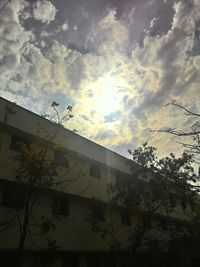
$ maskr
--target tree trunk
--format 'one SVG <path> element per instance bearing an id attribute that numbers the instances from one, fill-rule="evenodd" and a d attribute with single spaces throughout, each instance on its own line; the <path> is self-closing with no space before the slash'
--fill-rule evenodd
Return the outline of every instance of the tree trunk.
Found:
<path id="1" fill-rule="evenodd" d="M 30 211 L 30 206 L 31 190 L 31 185 L 29 185 L 27 189 L 26 197 L 25 202 L 25 208 L 23 221 L 22 226 L 20 238 L 18 245 L 18 249 L 21 253 L 24 250 L 25 244 L 27 233 L 27 229 L 29 221 Z"/>

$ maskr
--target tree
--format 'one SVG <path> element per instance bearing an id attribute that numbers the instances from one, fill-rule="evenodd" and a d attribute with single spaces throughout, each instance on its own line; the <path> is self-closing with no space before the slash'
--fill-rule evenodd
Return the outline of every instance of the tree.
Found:
<path id="1" fill-rule="evenodd" d="M 192 215 L 198 195 L 198 191 L 194 185 L 199 180 L 194 171 L 192 165 L 193 159 L 191 154 L 184 152 L 182 156 L 177 158 L 172 153 L 167 157 L 158 159 L 156 155 L 156 147 L 148 146 L 146 142 L 143 146 L 129 152 L 133 159 L 129 163 L 132 174 L 130 178 L 124 179 L 117 183 L 109 185 L 109 190 L 111 197 L 111 203 L 112 207 L 121 207 L 133 213 L 137 219 L 137 222 L 129 226 L 129 234 L 127 237 L 126 248 L 122 248 L 118 236 L 118 231 L 113 222 L 105 222 L 101 223 L 91 220 L 90 222 L 94 230 L 100 234 L 102 238 L 108 241 L 111 249 L 125 249 L 131 253 L 131 257 L 143 247 L 150 249 L 165 249 L 172 238 L 179 238 L 190 233 L 184 229 L 179 233 L 174 232 L 173 222 L 168 225 L 168 232 L 158 221 L 163 220 L 167 224 L 173 212 L 177 206 L 181 206 L 183 213 L 187 211 Z"/>
<path id="2" fill-rule="evenodd" d="M 176 142 L 180 144 L 186 152 L 191 154 L 193 158 L 193 162 L 195 167 L 197 167 L 197 172 L 196 172 L 200 180 L 200 113 L 198 112 L 192 111 L 191 109 L 184 106 L 178 103 L 175 100 L 165 105 L 167 106 L 165 107 L 171 106 L 183 111 L 183 113 L 186 117 L 187 119 L 191 119 L 191 126 L 186 129 L 182 130 L 181 128 L 176 129 L 178 128 L 165 127 L 164 129 L 152 130 L 152 132 L 158 132 L 168 134 L 176 138 Z M 200 215 L 199 212 L 196 212 L 196 216 L 195 220 L 197 225 L 196 228 L 199 228 L 200 219 Z M 194 190 L 199 191 L 200 187 L 199 182 L 194 184 L 193 183 Z"/>
<path id="3" fill-rule="evenodd" d="M 177 142 L 181 144 L 183 147 L 185 149 L 190 153 L 194 155 L 193 159 L 194 159 L 197 164 L 200 164 L 200 157 L 199 159 L 200 153 L 200 113 L 194 112 L 191 110 L 179 104 L 175 101 L 173 101 L 165 105 L 167 106 L 171 105 L 183 111 L 185 116 L 191 118 L 192 118 L 196 121 L 191 124 L 191 125 L 189 129 L 185 130 L 167 127 L 163 129 L 156 130 L 152 130 L 152 132 L 158 132 L 167 133 L 178 138 Z"/>
<path id="4" fill-rule="evenodd" d="M 29 226 L 29 221 L 32 215 L 35 199 L 35 193 L 34 195 L 35 188 L 52 188 L 59 185 L 56 175 L 58 166 L 54 158 L 50 153 L 49 148 L 59 151 L 63 148 L 53 143 L 64 123 L 73 117 L 72 112 L 72 107 L 67 105 L 67 111 L 65 115 L 61 117 L 57 108 L 60 104 L 54 101 L 51 105 L 53 109 L 55 114 L 53 124 L 54 122 L 55 127 L 53 132 L 45 131 L 45 136 L 39 137 L 41 136 L 35 136 L 35 140 L 29 145 L 25 144 L 21 144 L 21 149 L 19 155 L 17 155 L 16 160 L 18 164 L 15 177 L 17 181 L 21 183 L 26 185 L 25 207 L 22 222 L 19 221 L 21 217 L 18 217 L 19 224 L 20 228 L 20 238 L 18 246 L 19 250 L 23 250 L 25 245 L 26 237 Z M 55 226 L 48 220 L 44 220 L 41 225 L 39 225 L 43 232 L 47 233 L 52 227 L 55 228 Z M 46 230 L 42 229 L 42 228 L 46 227 Z M 52 245 L 50 241 L 49 246 Z"/>
<path id="5" fill-rule="evenodd" d="M 193 111 L 179 104 L 178 104 L 175 100 L 165 105 L 168 106 L 172 106 L 177 108 L 183 111 L 185 116 L 193 119 L 193 123 L 191 123 L 191 125 L 188 129 L 184 130 L 173 128 L 167 127 L 163 129 L 151 130 L 153 132 L 157 132 L 170 134 L 171 136 L 176 137 L 176 142 L 180 144 L 186 152 L 190 153 L 193 157 L 194 165 L 197 166 L 198 170 L 198 175 L 200 178 L 200 113 L 196 112 Z M 196 183 L 195 187 L 196 187 L 197 191 L 200 187 L 199 183 Z"/>
<path id="6" fill-rule="evenodd" d="M 54 156 L 54 152 L 62 152 L 64 148 L 60 145 L 56 145 L 55 140 L 58 136 L 63 128 L 63 123 L 69 120 L 73 117 L 72 112 L 72 106 L 67 106 L 65 114 L 62 117 L 58 109 L 59 104 L 54 101 L 51 105 L 55 114 L 50 117 L 53 126 L 50 132 L 44 125 L 40 125 L 38 129 L 38 133 L 27 142 L 22 142 L 18 143 L 20 150 L 14 158 L 15 167 L 15 174 L 14 179 L 21 188 L 20 199 L 23 195 L 23 200 L 24 204 L 23 209 L 16 208 L 9 218 L 5 218 L 0 224 L 1 228 L 0 231 L 4 231 L 15 224 L 18 225 L 19 240 L 18 245 L 19 256 L 21 257 L 25 248 L 27 237 L 28 236 L 36 247 L 38 248 L 34 240 L 34 235 L 32 232 L 33 228 L 48 242 L 48 249 L 57 249 L 56 239 L 52 240 L 48 237 L 48 233 L 55 230 L 56 226 L 46 215 L 42 215 L 38 218 L 35 214 L 35 210 L 38 206 L 39 193 L 37 192 L 48 190 L 60 189 L 61 184 L 68 182 L 73 182 L 77 180 L 81 173 L 82 169 L 77 177 L 73 178 L 67 178 L 67 173 L 71 170 L 67 168 L 63 174 L 62 170 L 62 176 L 58 181 L 58 174 L 60 173 L 58 163 Z M 13 104 L 8 106 L 7 107 L 7 111 L 5 115 L 4 123 L 7 124 L 10 115 L 14 115 L 15 113 Z M 65 157 L 63 157 L 62 161 L 65 161 Z M 47 115 L 42 117 L 47 117 Z"/>

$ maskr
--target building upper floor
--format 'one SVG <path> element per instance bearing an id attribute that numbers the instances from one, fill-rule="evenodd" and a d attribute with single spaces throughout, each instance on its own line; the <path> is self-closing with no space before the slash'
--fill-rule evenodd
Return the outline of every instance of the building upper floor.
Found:
<path id="1" fill-rule="evenodd" d="M 93 160 L 100 163 L 127 174 L 131 173 L 128 165 L 129 159 L 122 156 L 90 140 L 85 138 L 78 134 L 63 127 L 60 127 L 59 131 L 54 138 L 53 142 L 66 148 L 70 151 L 72 151 L 81 155 L 88 159 Z M 0 97 L 0 122 L 1 126 L 6 125 L 30 135 L 38 135 L 42 137 L 46 139 L 47 133 L 51 133 L 55 132 L 56 124 L 49 120 L 17 105 L 5 99 Z"/>
<path id="2" fill-rule="evenodd" d="M 20 142 L 25 143 L 31 143 L 36 135 L 44 140 L 49 133 L 54 133 L 57 126 L 59 130 L 52 141 L 62 148 L 58 150 L 49 147 L 49 154 L 55 161 L 59 171 L 55 175 L 55 179 L 58 183 L 55 189 L 65 193 L 89 199 L 97 199 L 106 203 L 110 203 L 110 197 L 108 191 L 108 184 L 117 182 L 131 176 L 130 165 L 130 160 L 93 142 L 46 119 L 14 104 L 0 97 L 0 179 L 5 180 L 14 180 L 17 162 L 15 156 L 19 153 L 20 147 Z M 188 219 L 188 215 L 183 213 L 182 209 L 177 207 L 173 216 Z"/>
<path id="3" fill-rule="evenodd" d="M 130 160 L 114 152 L 91 141 L 69 130 L 23 108 L 2 98 L 0 98 L 0 179 L 13 180 L 15 175 L 16 165 L 16 156 L 20 150 L 20 143 L 32 144 L 36 135 L 45 141 L 50 136 L 54 135 L 52 142 L 63 149 L 56 150 L 52 147 L 49 147 L 49 154 L 55 161 L 58 167 L 58 172 L 55 177 L 58 181 L 59 187 L 58 189 L 67 193 L 78 195 L 88 198 L 96 198 L 107 203 L 109 199 L 107 188 L 109 183 L 113 183 L 130 175 L 129 164 Z"/>

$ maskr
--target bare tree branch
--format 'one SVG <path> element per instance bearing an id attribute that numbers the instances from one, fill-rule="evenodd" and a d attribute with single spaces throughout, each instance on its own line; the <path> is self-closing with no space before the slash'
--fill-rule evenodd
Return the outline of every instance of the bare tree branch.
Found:
<path id="1" fill-rule="evenodd" d="M 184 114 L 189 115 L 200 117 L 200 114 L 198 113 L 193 112 L 190 110 L 189 110 L 183 106 L 179 104 L 178 104 L 174 101 L 172 101 L 172 102 L 165 105 L 166 106 L 171 105 L 179 107 L 179 108 L 184 110 L 185 111 L 187 112 Z"/>

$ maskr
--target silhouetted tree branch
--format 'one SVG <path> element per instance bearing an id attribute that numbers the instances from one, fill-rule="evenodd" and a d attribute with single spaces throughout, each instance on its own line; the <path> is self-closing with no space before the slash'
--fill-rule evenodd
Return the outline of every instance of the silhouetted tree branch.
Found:
<path id="1" fill-rule="evenodd" d="M 200 118 L 200 114 L 196 112 L 194 112 L 179 104 L 174 101 L 173 101 L 169 103 L 165 106 L 170 106 L 168 105 L 174 106 L 184 111 L 184 115 L 199 119 L 194 123 L 192 124 L 188 130 L 182 130 L 174 128 L 171 128 L 167 127 L 163 129 L 158 129 L 152 130 L 150 131 L 155 132 L 166 133 L 178 138 L 177 142 L 183 146 L 188 151 L 193 154 L 196 154 L 195 159 L 196 163 L 199 164 L 200 162 Z M 186 137 L 188 139 L 189 137 L 189 141 L 186 141 Z M 183 139 L 182 140 L 182 141 L 179 140 Z"/>

